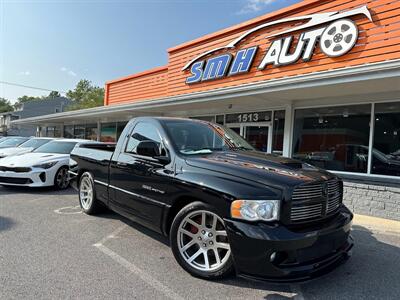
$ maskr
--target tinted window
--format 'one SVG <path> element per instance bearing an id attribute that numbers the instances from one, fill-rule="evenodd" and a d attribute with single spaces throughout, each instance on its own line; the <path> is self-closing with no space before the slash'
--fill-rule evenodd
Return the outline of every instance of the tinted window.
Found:
<path id="1" fill-rule="evenodd" d="M 126 148 L 126 152 L 132 153 L 136 153 L 136 149 L 139 142 L 144 141 L 152 141 L 156 142 L 160 147 L 161 143 L 161 139 L 157 129 L 153 124 L 144 122 L 141 122 L 136 125 L 131 134 L 128 140 Z"/>
<path id="2" fill-rule="evenodd" d="M 28 140 L 30 139 L 28 138 L 9 138 L 1 142 L 0 143 L 0 147 L 14 147 L 18 146 Z"/>
<path id="3" fill-rule="evenodd" d="M 382 104 L 376 104 L 375 109 L 375 120 L 374 141 L 374 145 L 372 159 L 372 165 L 371 172 L 376 174 L 396 176 L 400 176 L 400 103 L 384 103 Z"/>
<path id="4" fill-rule="evenodd" d="M 20 145 L 20 147 L 27 148 L 33 148 L 35 149 L 49 142 L 50 142 L 50 140 L 44 139 L 31 139 Z"/>
<path id="5" fill-rule="evenodd" d="M 203 154 L 210 153 L 213 151 L 220 151 L 232 149 L 254 150 L 254 148 L 250 145 L 241 137 L 230 129 L 219 125 L 205 122 L 193 122 L 182 120 L 164 120 L 164 124 L 176 148 L 183 154 Z"/>
<path id="6" fill-rule="evenodd" d="M 273 130 L 272 151 L 272 152 L 277 154 L 282 155 L 283 151 L 284 130 L 285 116 L 285 111 L 275 111 L 274 113 Z"/>
<path id="7" fill-rule="evenodd" d="M 87 124 L 85 127 L 85 139 L 90 140 L 96 141 L 97 139 L 97 134 L 98 130 L 97 128 L 97 124 Z"/>
<path id="8" fill-rule="evenodd" d="M 68 142 L 56 141 L 52 141 L 40 147 L 33 151 L 33 152 L 38 153 L 47 153 L 66 154 L 70 154 L 77 142 Z"/>
<path id="9" fill-rule="evenodd" d="M 346 106 L 306 109 L 296 110 L 295 117 L 293 145 L 293 157 L 302 160 L 319 167 L 330 170 L 366 173 L 368 168 L 368 157 L 370 125 L 369 127 L 371 106 L 369 105 L 356 105 L 354 106 Z"/>
<path id="10" fill-rule="evenodd" d="M 116 142 L 116 123 L 103 123 L 102 125 L 101 123 L 100 141 L 103 142 Z"/>
<path id="11" fill-rule="evenodd" d="M 74 128 L 74 138 L 83 139 L 85 138 L 85 126 L 83 125 L 75 125 Z"/>
<path id="12" fill-rule="evenodd" d="M 72 125 L 65 125 L 64 128 L 64 138 L 74 138 L 74 126 Z"/>

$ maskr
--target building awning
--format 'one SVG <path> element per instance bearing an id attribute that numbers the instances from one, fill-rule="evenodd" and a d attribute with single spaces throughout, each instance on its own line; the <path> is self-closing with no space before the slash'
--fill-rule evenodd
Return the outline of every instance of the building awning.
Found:
<path id="1" fill-rule="evenodd" d="M 326 99 L 327 103 L 329 99 L 342 99 L 346 98 L 357 102 L 387 100 L 399 95 L 400 89 L 400 60 L 388 61 L 348 68 L 338 69 L 304 75 L 290 77 L 243 85 L 235 87 L 223 88 L 180 96 L 168 97 L 142 101 L 137 101 L 128 104 L 107 106 L 53 114 L 17 120 L 11 122 L 16 125 L 28 124 L 35 125 L 73 123 L 85 123 L 95 121 L 112 121 L 146 115 L 185 116 L 189 111 L 193 114 L 212 114 L 231 109 L 235 111 L 248 111 L 260 107 L 280 107 L 294 104 L 298 101 L 309 102 Z"/>

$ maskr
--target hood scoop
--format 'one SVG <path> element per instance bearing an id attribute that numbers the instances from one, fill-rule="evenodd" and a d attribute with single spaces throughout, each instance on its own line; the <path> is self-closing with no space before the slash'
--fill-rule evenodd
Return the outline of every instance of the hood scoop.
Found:
<path id="1" fill-rule="evenodd" d="M 302 169 L 303 165 L 301 162 L 289 161 L 285 162 L 282 162 L 282 166 L 283 165 L 290 168 L 295 169 Z"/>

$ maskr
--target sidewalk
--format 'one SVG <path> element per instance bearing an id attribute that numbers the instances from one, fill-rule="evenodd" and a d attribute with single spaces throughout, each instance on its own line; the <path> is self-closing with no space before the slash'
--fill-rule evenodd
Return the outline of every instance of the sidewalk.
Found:
<path id="1" fill-rule="evenodd" d="M 355 225 L 359 225 L 367 228 L 373 231 L 381 231 L 394 232 L 400 234 L 400 221 L 391 220 L 387 219 L 355 214 L 354 217 L 353 224 Z"/>

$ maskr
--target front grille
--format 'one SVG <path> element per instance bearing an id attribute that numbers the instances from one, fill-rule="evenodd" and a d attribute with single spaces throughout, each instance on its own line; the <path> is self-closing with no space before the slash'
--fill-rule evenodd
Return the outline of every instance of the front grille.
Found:
<path id="1" fill-rule="evenodd" d="M 0 183 L 17 184 L 22 184 L 20 185 L 29 184 L 33 183 L 31 179 L 23 178 L 4 177 L 3 177 L 0 177 Z"/>
<path id="2" fill-rule="evenodd" d="M 342 182 L 336 178 L 322 182 L 302 185 L 295 188 L 292 194 L 292 204 L 290 218 L 292 222 L 304 222 L 313 220 L 317 220 L 335 213 L 342 202 L 343 190 Z"/>
<path id="3" fill-rule="evenodd" d="M 31 168 L 25 167 L 10 167 L 0 166 L 0 171 L 5 172 L 11 172 L 22 173 L 26 173 L 31 171 Z"/>

